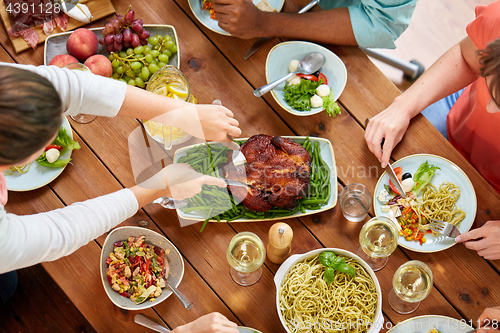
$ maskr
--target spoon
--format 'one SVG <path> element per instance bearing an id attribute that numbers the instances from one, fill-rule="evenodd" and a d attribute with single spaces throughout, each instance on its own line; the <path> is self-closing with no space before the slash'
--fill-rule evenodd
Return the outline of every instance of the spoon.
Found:
<path id="1" fill-rule="evenodd" d="M 168 280 L 169 270 L 169 265 L 166 257 L 165 256 L 165 261 L 164 276 L 163 276 L 165 284 L 171 289 L 173 293 L 179 300 L 186 310 L 190 310 L 193 306 L 193 303 L 190 302 L 186 296 L 185 296 L 180 292 L 178 290 L 175 286 L 171 285 Z"/>
<path id="2" fill-rule="evenodd" d="M 256 97 L 260 97 L 265 94 L 278 85 L 298 73 L 303 74 L 312 74 L 320 69 L 323 65 L 325 61 L 325 57 L 320 53 L 314 52 L 307 55 L 299 62 L 297 70 L 288 74 L 285 76 L 275 81 L 254 90 L 254 94 Z"/>

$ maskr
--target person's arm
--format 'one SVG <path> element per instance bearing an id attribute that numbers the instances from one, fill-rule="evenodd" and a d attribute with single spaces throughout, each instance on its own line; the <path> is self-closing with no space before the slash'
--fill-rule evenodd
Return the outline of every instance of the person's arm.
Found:
<path id="1" fill-rule="evenodd" d="M 8 213 L 0 206 L 0 265 L 0 274 L 46 261 L 52 261 L 68 255 L 135 214 L 139 208 L 162 196 L 169 196 L 179 200 L 191 197 L 201 192 L 203 184 L 226 187 L 226 183 L 220 179 L 199 174 L 185 164 L 174 164 L 166 167 L 149 180 L 136 186 L 82 202 L 75 203 L 69 206 L 44 213 L 21 216 Z"/>
<path id="2" fill-rule="evenodd" d="M 238 333 L 239 331 L 237 327 L 237 324 L 230 321 L 224 316 L 220 313 L 214 312 L 201 317 L 192 322 L 178 327 L 173 330 L 172 329 L 172 333 Z"/>
<path id="3" fill-rule="evenodd" d="M 277 37 L 308 40 L 326 44 L 349 45 L 357 45 L 364 47 L 395 48 L 394 42 L 407 27 L 416 4 L 416 0 L 387 0 L 383 1 L 365 0 L 356 5 L 300 14 L 294 13 L 276 13 L 262 12 L 248 0 L 212 0 L 219 26 L 238 38 Z"/>
<path id="4" fill-rule="evenodd" d="M 147 120 L 152 119 L 156 121 L 177 127 L 198 138 L 217 141 L 231 141 L 228 136 L 237 137 L 241 135 L 238 122 L 230 110 L 220 105 L 197 105 L 155 94 L 136 87 L 129 86 L 122 82 L 81 71 L 62 69 L 55 66 L 36 66 L 0 63 L 0 65 L 11 66 L 37 73 L 50 81 L 60 96 L 63 105 L 64 115 L 73 115 L 80 113 L 111 117 L 118 115 Z"/>
<path id="5" fill-rule="evenodd" d="M 481 328 L 476 333 L 500 333 L 500 307 L 494 307 L 492 308 L 486 308 L 483 312 L 478 319 Z M 484 329 L 485 325 L 489 327 L 488 329 Z"/>
<path id="6" fill-rule="evenodd" d="M 377 115 L 371 118 L 365 132 L 365 139 L 370 150 L 379 160 L 384 168 L 388 164 L 393 148 L 402 140 L 411 119 L 433 103 L 457 91 L 478 79 L 480 66 L 477 54 L 477 48 L 468 36 L 460 42 L 454 46 L 441 57 L 407 90 L 395 99 L 389 107 Z M 385 137 L 382 153 L 380 144 Z"/>
<path id="7" fill-rule="evenodd" d="M 500 259 L 500 220 L 495 221 L 488 221 L 481 227 L 462 234 L 455 239 L 457 243 L 463 243 L 469 249 L 477 251 L 477 254 L 489 260 L 496 260 Z"/>

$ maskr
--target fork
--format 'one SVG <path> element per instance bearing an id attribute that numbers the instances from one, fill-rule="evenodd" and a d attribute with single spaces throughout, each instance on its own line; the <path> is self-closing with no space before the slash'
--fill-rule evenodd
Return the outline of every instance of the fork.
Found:
<path id="1" fill-rule="evenodd" d="M 163 207 L 169 209 L 181 209 L 185 207 L 189 202 L 190 201 L 186 199 L 184 200 L 178 200 L 168 197 L 164 196 L 159 198 L 155 200 L 148 204 L 159 204 Z"/>
<path id="2" fill-rule="evenodd" d="M 446 222 L 438 220 L 433 219 L 429 222 L 430 228 L 431 230 L 449 237 L 454 238 L 455 238 L 461 234 L 457 227 L 456 226 Z"/>

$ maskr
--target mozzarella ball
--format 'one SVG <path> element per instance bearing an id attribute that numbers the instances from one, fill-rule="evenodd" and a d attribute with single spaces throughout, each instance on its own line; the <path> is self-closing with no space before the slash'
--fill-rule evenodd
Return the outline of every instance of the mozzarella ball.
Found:
<path id="1" fill-rule="evenodd" d="M 296 85 L 301 83 L 301 78 L 299 76 L 295 75 L 294 74 L 291 78 L 287 79 L 287 82 L 291 85 Z"/>
<path id="2" fill-rule="evenodd" d="M 59 150 L 58 150 L 54 148 L 50 148 L 46 153 L 46 158 L 49 163 L 54 163 L 59 158 L 60 154 Z"/>
<path id="3" fill-rule="evenodd" d="M 323 84 L 316 88 L 316 92 L 320 97 L 324 97 L 329 95 L 330 93 L 330 89 L 328 85 Z"/>
<path id="4" fill-rule="evenodd" d="M 313 95 L 310 100 L 311 104 L 311 105 L 313 108 L 322 107 L 323 105 L 323 101 L 321 97 L 317 95 Z"/>
<path id="5" fill-rule="evenodd" d="M 298 60 L 292 60 L 289 65 L 288 70 L 289 68 L 289 72 L 293 72 L 297 71 L 299 62 Z"/>
<path id="6" fill-rule="evenodd" d="M 403 180 L 401 184 L 404 191 L 406 192 L 410 192 L 413 188 L 415 183 L 414 182 L 412 178 L 408 178 L 404 180 Z"/>

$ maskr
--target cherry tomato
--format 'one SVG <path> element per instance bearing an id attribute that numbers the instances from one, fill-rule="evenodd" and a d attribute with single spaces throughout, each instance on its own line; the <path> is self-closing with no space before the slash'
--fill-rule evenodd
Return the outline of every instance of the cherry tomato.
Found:
<path id="1" fill-rule="evenodd" d="M 56 149 L 60 151 L 61 151 L 63 147 L 61 146 L 56 145 L 52 144 L 50 145 L 48 145 L 45 149 L 45 151 L 48 151 L 50 149 Z"/>
<path id="2" fill-rule="evenodd" d="M 318 81 L 318 77 L 315 76 L 311 74 L 301 74 L 300 73 L 296 74 L 297 76 L 311 81 L 316 82 Z"/>
<path id="3" fill-rule="evenodd" d="M 321 83 L 327 85 L 328 83 L 326 76 L 322 73 L 320 72 L 318 77 L 318 81 L 320 80 L 324 81 Z"/>

